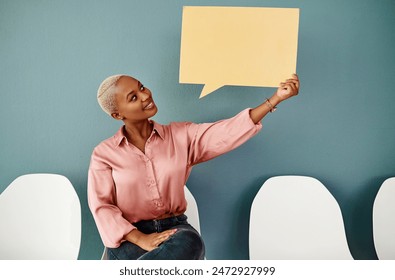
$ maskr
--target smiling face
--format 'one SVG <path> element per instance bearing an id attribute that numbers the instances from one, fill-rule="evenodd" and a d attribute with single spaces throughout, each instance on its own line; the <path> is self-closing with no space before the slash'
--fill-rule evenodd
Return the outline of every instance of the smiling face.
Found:
<path id="1" fill-rule="evenodd" d="M 150 90 L 142 85 L 139 81 L 129 76 L 123 76 L 118 80 L 114 89 L 115 98 L 117 110 L 111 115 L 116 119 L 121 119 L 125 121 L 136 122 L 146 120 L 156 114 L 158 110 L 152 98 L 152 94 Z"/>

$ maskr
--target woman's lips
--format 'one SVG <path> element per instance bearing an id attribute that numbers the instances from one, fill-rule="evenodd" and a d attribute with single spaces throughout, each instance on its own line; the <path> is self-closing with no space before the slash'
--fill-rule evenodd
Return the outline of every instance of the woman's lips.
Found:
<path id="1" fill-rule="evenodd" d="M 152 101 L 144 107 L 144 110 L 148 110 L 153 108 L 154 107 L 154 103 Z"/>

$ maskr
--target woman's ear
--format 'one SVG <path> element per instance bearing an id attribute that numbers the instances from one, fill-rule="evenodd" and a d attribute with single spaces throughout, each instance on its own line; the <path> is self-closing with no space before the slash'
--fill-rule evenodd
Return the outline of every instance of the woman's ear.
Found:
<path id="1" fill-rule="evenodd" d="M 111 115 L 114 119 L 119 120 L 123 120 L 123 117 L 118 113 L 112 113 Z"/>

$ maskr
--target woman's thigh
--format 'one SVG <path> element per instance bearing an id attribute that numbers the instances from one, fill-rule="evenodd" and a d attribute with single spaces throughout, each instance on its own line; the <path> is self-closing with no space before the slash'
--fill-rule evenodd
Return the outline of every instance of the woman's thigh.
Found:
<path id="1" fill-rule="evenodd" d="M 122 243 L 118 248 L 107 248 L 108 254 L 108 258 L 111 260 L 135 260 L 139 259 L 144 260 L 194 260 L 204 259 L 205 253 L 205 245 L 199 233 L 188 223 L 184 223 L 176 225 L 170 228 L 176 228 L 177 232 L 155 249 L 148 252 L 133 243 L 126 241 Z"/>
<path id="2" fill-rule="evenodd" d="M 204 259 L 205 252 L 205 248 L 204 243 L 200 235 L 193 227 L 188 224 L 183 225 L 178 225 L 172 228 L 177 228 L 177 232 L 164 242 L 157 248 L 153 250 L 142 255 L 139 259 L 144 260 L 199 260 Z"/>
<path id="3" fill-rule="evenodd" d="M 138 246 L 133 243 L 126 241 L 121 243 L 121 245 L 117 248 L 107 248 L 107 251 L 109 260 L 136 260 L 147 252 Z"/>

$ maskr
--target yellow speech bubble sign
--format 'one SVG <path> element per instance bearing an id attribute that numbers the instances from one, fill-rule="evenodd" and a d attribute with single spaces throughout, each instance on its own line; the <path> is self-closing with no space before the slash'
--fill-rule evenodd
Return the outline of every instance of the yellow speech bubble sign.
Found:
<path id="1" fill-rule="evenodd" d="M 183 11 L 182 23 L 179 83 L 205 84 L 201 93 L 200 98 L 225 85 L 272 87 L 276 87 L 284 80 L 290 77 L 292 73 L 296 73 L 299 14 L 298 8 L 226 7 L 184 6 Z"/>

